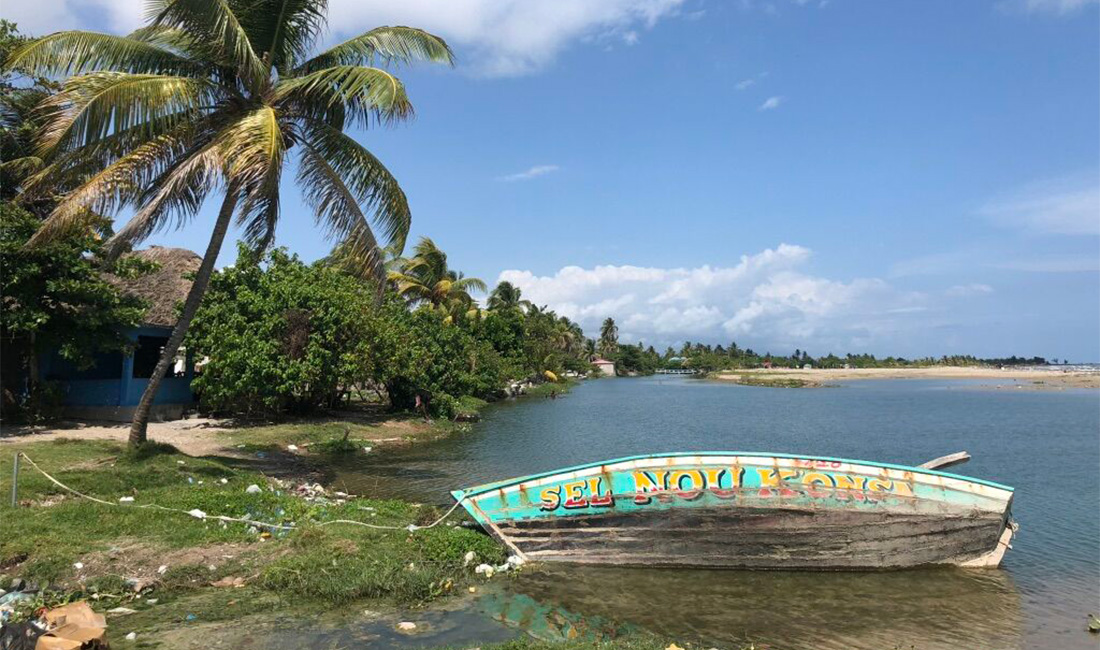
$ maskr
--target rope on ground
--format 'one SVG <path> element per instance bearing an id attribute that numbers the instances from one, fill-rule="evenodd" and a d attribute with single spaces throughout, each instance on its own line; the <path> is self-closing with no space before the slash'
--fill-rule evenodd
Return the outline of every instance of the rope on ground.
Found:
<path id="1" fill-rule="evenodd" d="M 226 522 L 244 523 L 261 528 L 288 530 L 297 529 L 296 525 L 275 524 L 242 518 L 238 518 L 219 515 L 209 515 L 197 509 L 187 511 L 180 509 L 162 506 L 156 504 L 128 505 L 108 501 L 82 493 L 66 485 L 48 473 L 40 467 L 25 453 L 19 452 L 20 456 L 28 462 L 32 467 L 57 486 L 79 497 L 107 506 L 125 508 L 153 509 L 187 515 L 202 520 L 210 519 Z M 371 524 L 353 520 L 340 519 L 317 523 L 318 527 L 336 524 L 353 525 L 381 530 L 404 530 L 410 532 L 418 530 L 433 528 L 448 518 L 461 504 L 465 497 L 457 501 L 447 512 L 431 524 L 424 526 L 419 526 L 412 524 L 405 526 L 391 526 Z"/>

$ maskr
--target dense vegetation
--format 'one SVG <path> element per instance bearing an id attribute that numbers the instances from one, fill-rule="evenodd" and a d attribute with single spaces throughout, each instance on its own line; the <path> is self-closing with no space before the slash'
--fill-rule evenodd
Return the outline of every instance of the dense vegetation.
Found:
<path id="1" fill-rule="evenodd" d="M 434 272 L 414 258 L 394 260 L 394 266 L 422 271 L 419 283 L 430 291 L 411 291 L 396 280 L 387 284 L 379 301 L 377 286 L 349 273 L 330 260 L 308 265 L 280 248 L 262 257 L 242 244 L 236 264 L 216 272 L 187 339 L 187 347 L 205 361 L 194 385 L 204 407 L 215 411 L 257 413 L 304 412 L 355 397 L 387 400 L 395 409 L 413 409 L 417 395 L 427 396 L 429 408 L 436 415 L 454 416 L 463 397 L 493 399 L 512 382 L 527 380 L 540 382 L 568 371 L 588 372 L 580 329 L 567 319 L 523 303 L 515 286 L 498 286 L 489 299 L 494 308 L 481 311 L 463 288 L 439 286 L 460 275 L 446 267 L 446 257 L 433 244 L 422 242 L 416 247 L 417 256 L 429 252 L 437 258 Z"/>
<path id="2" fill-rule="evenodd" d="M 0 312 L 0 342 L 3 360 L 3 408 L 5 417 L 21 416 L 34 420 L 49 413 L 52 392 L 40 382 L 36 372 L 38 355 L 55 350 L 63 358 L 82 368 L 92 366 L 97 353 L 123 349 L 129 343 L 122 335 L 122 328 L 139 324 L 146 307 L 140 300 L 122 294 L 102 277 L 103 268 L 92 261 L 102 247 L 100 232 L 109 227 L 109 222 L 98 220 L 93 228 L 70 232 L 42 246 L 28 249 L 25 245 L 38 228 L 39 219 L 11 201 L 0 201 L 0 292 L 3 308 Z M 150 268 L 138 260 L 128 259 L 110 266 L 110 270 L 120 274 L 139 274 Z"/>

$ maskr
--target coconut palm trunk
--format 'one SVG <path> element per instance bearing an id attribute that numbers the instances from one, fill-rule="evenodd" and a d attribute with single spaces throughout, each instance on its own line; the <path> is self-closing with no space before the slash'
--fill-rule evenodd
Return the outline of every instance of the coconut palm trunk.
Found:
<path id="1" fill-rule="evenodd" d="M 147 428 L 152 406 L 162 380 L 173 363 L 191 322 L 195 315 L 211 279 L 215 262 L 219 254 L 229 227 L 237 201 L 238 190 L 230 188 L 226 193 L 207 248 L 195 278 L 186 298 L 181 315 L 168 341 L 163 350 L 146 388 L 134 412 L 128 440 L 130 445 L 139 445 L 147 441 Z"/>

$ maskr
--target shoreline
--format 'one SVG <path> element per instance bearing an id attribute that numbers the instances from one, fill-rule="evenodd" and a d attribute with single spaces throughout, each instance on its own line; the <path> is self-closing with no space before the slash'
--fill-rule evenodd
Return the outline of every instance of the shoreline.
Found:
<path id="1" fill-rule="evenodd" d="M 1100 389 L 1100 373 L 1094 372 L 1021 369 L 1004 369 L 984 367 L 935 366 L 937 367 L 897 368 L 805 369 L 751 369 L 720 371 L 708 374 L 709 379 L 732 382 L 745 385 L 788 387 L 824 387 L 850 381 L 908 379 L 943 379 L 966 380 L 991 379 L 997 382 L 984 387 L 1000 389 L 1058 390 L 1071 389 Z"/>

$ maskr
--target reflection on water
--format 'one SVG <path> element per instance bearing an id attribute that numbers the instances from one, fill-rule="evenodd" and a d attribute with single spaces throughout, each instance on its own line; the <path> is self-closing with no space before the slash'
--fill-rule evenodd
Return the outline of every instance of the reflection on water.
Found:
<path id="1" fill-rule="evenodd" d="M 523 592 L 523 587 L 514 590 L 510 585 L 503 590 L 483 596 L 478 602 L 477 609 L 505 626 L 522 632 L 526 635 L 543 641 L 568 641 L 573 640 L 604 641 L 617 638 L 638 628 L 632 625 L 620 624 L 593 613 L 583 614 L 583 610 L 571 611 L 556 603 L 555 594 L 535 592 L 534 597 Z"/>
<path id="2" fill-rule="evenodd" d="M 540 638 L 546 638 L 547 620 L 568 622 L 570 632 L 606 636 L 638 627 L 675 639 L 722 645 L 751 642 L 777 648 L 946 650 L 959 648 L 1000 650 L 1023 647 L 1019 594 L 1007 572 L 952 569 L 857 573 L 811 573 L 642 569 L 559 566 L 524 571 L 506 585 L 508 591 L 528 598 L 503 608 L 502 618 Z M 502 596 L 488 602 L 515 603 Z"/>

